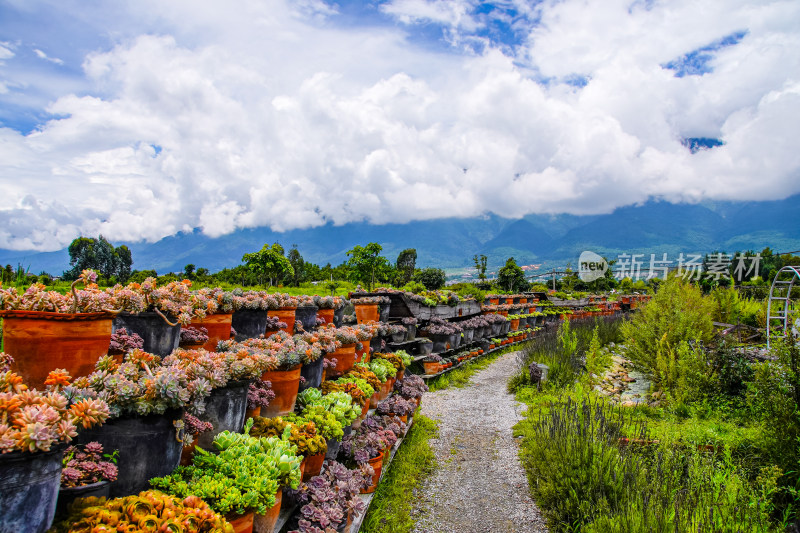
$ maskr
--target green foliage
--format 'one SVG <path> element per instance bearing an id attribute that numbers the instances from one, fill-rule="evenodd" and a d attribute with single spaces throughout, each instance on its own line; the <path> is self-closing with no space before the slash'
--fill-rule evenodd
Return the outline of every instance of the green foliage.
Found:
<path id="1" fill-rule="evenodd" d="M 445 285 L 446 277 L 444 270 L 437 268 L 425 268 L 414 273 L 413 277 L 413 281 L 424 285 L 426 289 L 433 291 L 441 288 Z"/>
<path id="2" fill-rule="evenodd" d="M 429 444 L 429 440 L 438 437 L 438 427 L 436 422 L 418 413 L 414 418 L 414 423 L 404 439 L 402 445 L 393 459 L 389 470 L 379 485 L 360 530 L 369 533 L 408 533 L 414 530 L 415 520 L 411 515 L 414 499 L 408 497 L 436 467 L 435 455 Z"/>
<path id="3" fill-rule="evenodd" d="M 734 324 L 740 323 L 749 325 L 755 327 L 763 326 L 762 313 L 763 301 L 746 298 L 742 298 L 738 290 L 732 287 L 717 287 L 711 291 L 710 296 L 714 302 L 716 307 L 714 316 L 714 320 L 721 323 Z"/>
<path id="4" fill-rule="evenodd" d="M 349 257 L 347 263 L 350 279 L 355 283 L 363 283 L 367 288 L 367 290 L 371 290 L 377 281 L 386 281 L 391 273 L 391 266 L 386 258 L 380 255 L 382 248 L 380 244 L 372 242 L 364 246 L 357 245 L 346 253 Z"/>
<path id="5" fill-rule="evenodd" d="M 777 531 L 767 518 L 771 507 L 763 491 L 751 485 L 729 453 L 717 458 L 680 446 L 660 446 L 649 444 L 647 426 L 635 418 L 635 411 L 611 406 L 603 400 L 588 400 L 585 392 L 577 390 L 577 400 L 569 396 L 550 403 L 539 412 L 529 410 L 527 419 L 516 427 L 516 433 L 523 436 L 521 455 L 529 477 L 532 493 L 553 531 L 631 532 L 636 531 L 668 532 L 679 531 Z M 635 442 L 625 446 L 619 445 L 622 437 Z"/>
<path id="6" fill-rule="evenodd" d="M 292 267 L 292 271 L 285 279 L 287 280 L 288 284 L 297 287 L 306 279 L 306 264 L 296 245 L 293 246 L 287 255 L 287 259 Z"/>
<path id="7" fill-rule="evenodd" d="M 621 331 L 626 343 L 627 356 L 639 367 L 645 371 L 653 373 L 657 371 L 657 357 L 667 358 L 673 355 L 682 342 L 700 341 L 709 342 L 713 336 L 713 320 L 714 302 L 704 297 L 699 289 L 677 276 L 672 276 L 666 282 L 662 283 L 652 300 L 645 304 L 633 318 L 622 325 Z M 669 364 L 666 358 L 662 363 Z"/>
<path id="8" fill-rule="evenodd" d="M 276 243 L 270 246 L 266 244 L 257 252 L 243 254 L 242 260 L 250 270 L 260 278 L 265 285 L 268 279 L 269 285 L 273 285 L 273 280 L 277 281 L 287 276 L 293 275 L 293 268 L 290 262 L 284 255 L 284 249 L 280 244 Z"/>
<path id="9" fill-rule="evenodd" d="M 524 272 L 517 264 L 513 257 L 509 257 L 504 266 L 499 270 L 497 278 L 497 283 L 500 288 L 511 293 L 523 291 L 527 290 L 529 285 L 525 277 Z"/>
<path id="10" fill-rule="evenodd" d="M 395 286 L 402 286 L 410 282 L 415 271 L 417 255 L 416 249 L 412 248 L 404 250 L 398 255 L 395 266 L 397 272 L 397 276 L 395 282 Z"/>
<path id="11" fill-rule="evenodd" d="M 478 272 L 478 278 L 482 281 L 487 279 L 486 274 L 488 259 L 486 255 L 481 254 L 480 256 L 476 254 L 473 258 L 474 263 L 475 267 Z"/>
<path id="12" fill-rule="evenodd" d="M 131 275 L 132 257 L 129 248 L 124 245 L 115 247 L 101 235 L 97 238 L 80 237 L 73 240 L 68 247 L 71 268 L 63 273 L 64 279 L 71 280 L 76 279 L 84 269 L 92 269 L 98 271 L 104 278 L 113 279 L 122 283 L 126 282 Z"/>
<path id="13" fill-rule="evenodd" d="M 604 350 L 599 337 L 599 327 L 595 326 L 593 330 L 591 339 L 585 355 L 585 365 L 587 370 L 587 374 L 601 376 L 610 365 L 612 361 L 610 353 L 606 350 Z"/>

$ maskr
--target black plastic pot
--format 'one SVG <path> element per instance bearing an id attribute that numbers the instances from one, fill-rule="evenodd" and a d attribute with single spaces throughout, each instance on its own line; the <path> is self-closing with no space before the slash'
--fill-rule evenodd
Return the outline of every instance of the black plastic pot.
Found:
<path id="1" fill-rule="evenodd" d="M 327 439 L 327 446 L 326 459 L 332 461 L 337 459 L 338 454 L 341 443 L 341 441 L 334 439 Z"/>
<path id="2" fill-rule="evenodd" d="M 406 340 L 409 341 L 414 340 L 416 337 L 416 325 L 408 325 L 410 326 L 405 326 L 407 327 L 407 331 Z"/>
<path id="3" fill-rule="evenodd" d="M 376 336 L 371 339 L 370 342 L 370 348 L 372 348 L 374 352 L 380 352 L 382 347 L 382 342 L 384 338 L 376 335 Z"/>
<path id="4" fill-rule="evenodd" d="M 475 330 L 473 329 L 464 329 L 463 332 L 463 344 L 466 345 L 471 344 L 473 341 Z"/>
<path id="5" fill-rule="evenodd" d="M 343 306 L 336 309 L 335 308 L 334 315 L 334 324 L 337 328 L 342 326 L 342 322 L 344 314 L 344 306 Z"/>
<path id="6" fill-rule="evenodd" d="M 51 524 L 55 515 L 65 445 L 59 445 L 51 448 L 50 452 L 13 452 L 0 455 L 0 529 L 1 533 L 24 532 L 39 533 L 47 531 Z"/>
<path id="7" fill-rule="evenodd" d="M 124 327 L 129 333 L 136 333 L 144 339 L 143 350 L 163 357 L 168 356 L 179 345 L 181 328 L 180 324 L 173 326 L 168 325 L 161 316 L 154 312 L 141 312 L 143 313 L 129 314 L 122 313 L 113 318 L 112 333 Z M 168 315 L 170 322 L 176 322 L 175 318 Z"/>
<path id="8" fill-rule="evenodd" d="M 313 331 L 316 327 L 316 320 L 318 308 L 316 305 L 299 306 L 295 311 L 296 320 L 300 321 L 305 331 Z"/>
<path id="9" fill-rule="evenodd" d="M 446 347 L 450 339 L 450 335 L 446 334 L 431 334 L 430 338 L 433 342 L 432 351 L 436 353 L 440 353 L 446 351 Z"/>
<path id="10" fill-rule="evenodd" d="M 110 490 L 111 483 L 107 481 L 102 481 L 82 486 L 65 488 L 61 488 L 58 493 L 58 498 L 56 510 L 56 515 L 61 516 L 65 515 L 70 504 L 78 498 L 91 497 L 104 497 L 108 498 Z"/>
<path id="11" fill-rule="evenodd" d="M 301 382 L 298 390 L 301 392 L 306 389 L 311 388 L 318 388 L 321 384 L 323 371 L 324 357 L 320 357 L 314 362 L 308 364 L 304 364 L 301 369 L 301 376 L 305 379 L 305 383 Z"/>
<path id="12" fill-rule="evenodd" d="M 76 440 L 78 444 L 86 444 L 93 441 L 98 441 L 109 454 L 119 449 L 118 470 L 118 479 L 110 486 L 110 497 L 119 497 L 131 495 L 150 488 L 149 479 L 169 474 L 178 466 L 183 446 L 181 439 L 183 435 L 175 428 L 175 423 L 182 419 L 182 411 L 178 409 L 171 409 L 162 414 L 156 414 L 144 416 L 126 416 L 111 420 L 99 427 L 82 430 Z"/>
<path id="13" fill-rule="evenodd" d="M 389 304 L 379 304 L 379 317 L 380 321 L 384 322 L 388 322 L 390 313 L 391 305 Z"/>
<path id="14" fill-rule="evenodd" d="M 236 332 L 235 340 L 242 341 L 251 338 L 257 338 L 265 333 L 268 316 L 268 310 L 241 309 L 234 312 L 232 316 L 232 327 Z"/>
<path id="15" fill-rule="evenodd" d="M 433 349 L 433 343 L 429 342 L 425 342 L 423 343 L 417 343 L 417 351 L 419 355 L 426 355 L 432 353 Z"/>
<path id="16" fill-rule="evenodd" d="M 500 334 L 505 334 L 509 332 L 511 324 L 508 320 L 505 322 L 501 323 L 501 329 Z"/>
<path id="17" fill-rule="evenodd" d="M 247 407 L 247 397 L 250 381 L 241 381 L 229 382 L 226 387 L 214 389 L 205 401 L 206 409 L 204 413 L 197 417 L 213 424 L 214 430 L 203 433 L 197 437 L 197 446 L 207 450 L 211 450 L 214 437 L 223 431 L 240 432 L 244 426 Z"/>

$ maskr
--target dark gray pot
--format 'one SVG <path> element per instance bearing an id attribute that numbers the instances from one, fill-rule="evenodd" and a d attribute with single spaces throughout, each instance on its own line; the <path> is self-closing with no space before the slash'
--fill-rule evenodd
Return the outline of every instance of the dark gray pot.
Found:
<path id="1" fill-rule="evenodd" d="M 311 331 L 316 328 L 316 321 L 318 306 L 301 306 L 297 308 L 295 312 L 296 320 L 300 321 L 305 331 Z"/>
<path id="2" fill-rule="evenodd" d="M 154 312 L 144 312 L 133 314 L 121 313 L 114 318 L 112 324 L 112 333 L 124 327 L 129 333 L 137 333 L 144 341 L 143 350 L 150 353 L 164 357 L 168 356 L 179 345 L 181 328 L 180 324 L 171 326 L 165 322 L 161 316 Z M 177 322 L 174 318 L 168 315 L 170 322 Z"/>
<path id="3" fill-rule="evenodd" d="M 235 340 L 242 341 L 251 338 L 257 338 L 261 335 L 265 334 L 268 315 L 268 310 L 241 309 L 234 312 L 232 316 L 232 327 L 236 332 Z"/>
<path id="4" fill-rule="evenodd" d="M 197 417 L 204 421 L 211 422 L 214 426 L 213 430 L 203 433 L 197 437 L 197 446 L 207 450 L 212 449 L 212 443 L 215 436 L 223 431 L 241 432 L 245 422 L 247 403 L 247 395 L 250 381 L 243 381 L 229 382 L 226 387 L 214 389 L 205 401 L 206 411 Z"/>
<path id="5" fill-rule="evenodd" d="M 66 446 L 62 444 L 52 447 L 50 452 L 13 452 L 0 455 L 0 511 L 0 529 L 3 533 L 22 532 L 42 533 L 48 530 L 55 515 L 62 467 L 63 453 Z"/>

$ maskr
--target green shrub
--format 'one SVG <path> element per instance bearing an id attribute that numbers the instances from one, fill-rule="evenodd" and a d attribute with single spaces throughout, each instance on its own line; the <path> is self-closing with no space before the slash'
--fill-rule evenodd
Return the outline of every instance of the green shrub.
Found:
<path id="1" fill-rule="evenodd" d="M 626 343 L 626 354 L 639 368 L 651 373 L 662 372 L 660 377 L 668 379 L 672 371 L 670 357 L 674 356 L 682 342 L 698 341 L 707 342 L 713 338 L 713 323 L 712 318 L 715 306 L 712 300 L 703 296 L 699 288 L 695 287 L 678 276 L 672 276 L 666 282 L 662 283 L 652 300 L 645 304 L 633 318 L 622 325 L 621 331 Z M 658 356 L 663 359 L 659 370 Z"/>

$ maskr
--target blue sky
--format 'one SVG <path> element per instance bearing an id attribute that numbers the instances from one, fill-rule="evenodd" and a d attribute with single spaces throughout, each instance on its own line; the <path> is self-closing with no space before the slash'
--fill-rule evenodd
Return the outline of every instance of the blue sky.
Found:
<path id="1" fill-rule="evenodd" d="M 492 212 L 513 217 L 531 213 L 602 213 L 655 198 L 676 202 L 776 199 L 800 192 L 800 146 L 796 134 L 800 113 L 800 3 L 793 0 L 605 0 L 479 1 L 471 0 L 275 1 L 239 0 L 223 4 L 209 1 L 0 0 L 0 248 L 59 250 L 76 236 L 102 234 L 113 240 L 152 240 L 196 228 L 214 237 L 245 227 L 267 226 L 280 230 L 365 220 L 376 224 Z"/>

